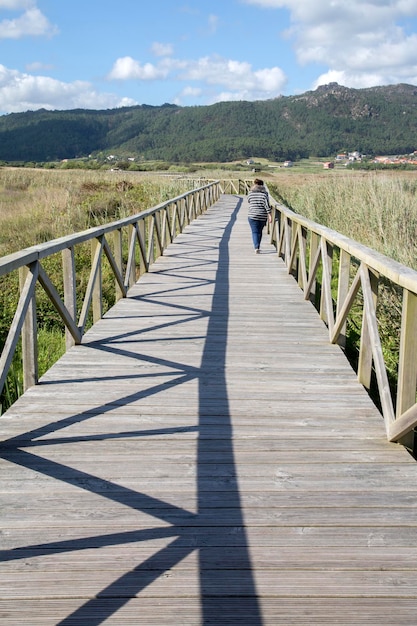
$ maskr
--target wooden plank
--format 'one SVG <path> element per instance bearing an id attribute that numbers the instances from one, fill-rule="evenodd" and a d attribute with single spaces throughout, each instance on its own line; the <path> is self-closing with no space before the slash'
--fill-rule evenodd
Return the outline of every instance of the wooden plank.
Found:
<path id="1" fill-rule="evenodd" d="M 321 626 L 332 623 L 330 616 L 338 614 L 337 624 L 341 626 L 362 626 L 373 624 L 392 626 L 392 618 L 389 612 L 390 601 L 365 598 L 334 599 L 324 598 L 264 598 L 262 604 L 264 624 L 308 624 Z M 189 626 L 200 626 L 203 622 L 202 609 L 198 600 L 194 598 L 168 598 L 149 598 L 131 599 L 122 609 L 114 598 L 99 598 L 91 602 L 88 611 L 89 623 L 105 621 L 109 626 L 161 626 L 161 624 L 183 624 Z M 73 611 L 76 605 L 73 599 L 19 601 L 19 611 L 15 610 L 16 603 L 0 600 L 0 614 L 5 616 L 8 625 L 22 624 L 21 618 L 32 626 L 56 626 L 55 616 L 63 619 Z M 256 623 L 251 600 L 243 597 L 232 597 L 225 600 L 218 600 L 205 607 L 205 617 L 208 623 L 229 625 L 234 624 Z M 410 626 L 415 605 L 414 600 L 398 598 L 395 626 Z"/>
<path id="2" fill-rule="evenodd" d="M 56 566 L 64 567 L 67 558 L 76 552 L 82 555 L 85 549 L 100 549 L 103 553 L 110 547 L 132 547 L 146 545 L 158 549 L 170 544 L 175 537 L 181 537 L 182 545 L 197 550 L 202 546 L 210 548 L 225 547 L 245 548 L 248 544 L 248 528 L 231 523 L 220 532 L 218 528 L 194 526 L 188 527 L 177 525 L 173 528 L 168 525 L 153 526 L 147 525 L 141 526 L 136 523 L 124 524 L 122 528 L 117 527 L 114 520 L 97 524 L 92 532 L 87 519 L 84 525 L 74 528 L 70 523 L 64 535 L 62 527 L 50 523 L 45 536 L 45 527 L 7 529 L 2 538 L 2 577 L 6 576 L 9 564 L 21 560 L 34 569 L 37 563 L 30 560 L 33 552 L 54 555 Z M 384 526 L 337 526 L 333 527 L 309 526 L 283 526 L 277 529 L 270 525 L 250 529 L 250 548 L 253 550 L 261 547 L 278 557 L 282 548 L 291 549 L 294 558 L 300 558 L 312 549 L 323 550 L 325 554 L 334 549 L 341 548 L 348 550 L 359 546 L 369 558 L 367 569 L 372 569 L 374 564 L 372 557 L 374 547 L 389 552 L 399 549 L 399 556 L 407 549 L 411 551 L 415 544 L 416 532 L 414 527 L 404 527 L 400 533 L 398 527 Z"/>
<path id="3" fill-rule="evenodd" d="M 333 547 L 326 550 L 321 547 L 311 547 L 307 550 L 293 547 L 282 547 L 278 550 L 269 550 L 262 546 L 254 546 L 252 554 L 258 565 L 262 568 L 272 570 L 283 569 L 315 571 L 325 568 L 329 570 L 359 570 L 376 571 L 380 570 L 401 571 L 415 570 L 417 561 L 416 548 L 399 548 L 373 547 L 365 551 L 362 546 Z M 66 557 L 66 565 L 74 572 L 94 574 L 96 570 L 124 573 L 127 567 L 133 569 L 142 563 L 144 570 L 157 567 L 161 569 L 169 567 L 168 555 L 164 552 L 158 553 L 158 561 L 152 563 L 148 560 L 154 555 L 155 545 L 143 546 L 139 544 L 132 546 L 109 546 L 105 549 L 87 548 L 69 553 Z M 212 566 L 221 567 L 232 570 L 243 566 L 242 556 L 235 546 L 211 546 L 210 558 Z M 34 558 L 38 559 L 37 570 L 45 572 L 56 567 L 55 556 L 52 551 L 34 548 L 26 552 L 26 558 Z M 198 566 L 198 550 L 193 550 L 182 561 L 183 569 L 192 569 Z M 7 567 L 14 572 L 24 572 L 27 568 L 26 559 L 16 559 L 9 562 Z M 172 550 L 181 557 L 182 548 L 176 548 Z M 168 545 L 168 539 L 164 545 Z"/>
<path id="4" fill-rule="evenodd" d="M 250 624 L 254 626 L 304 624 L 415 624 L 417 569 L 416 463 L 402 446 L 386 442 L 383 419 L 354 375 L 339 347 L 329 343 L 327 329 L 266 240 L 259 255 L 253 255 L 244 200 L 223 196 L 217 204 L 185 230 L 122 300 L 28 392 L 0 419 L 0 516 L 2 524 L 0 564 L 0 621 L 11 625 L 88 624 Z"/>
<path id="5" fill-rule="evenodd" d="M 287 597 L 327 597 L 335 595 L 340 598 L 369 597 L 377 601 L 384 596 L 387 584 L 391 589 L 393 603 L 398 598 L 409 598 L 414 597 L 417 580 L 417 572 L 367 571 L 305 571 L 301 572 L 259 569 L 256 576 L 258 597 L 271 596 L 276 598 Z M 94 578 L 85 577 L 82 584 L 84 597 L 94 598 L 99 589 L 101 597 L 144 597 L 163 597 L 188 598 L 199 594 L 199 571 L 197 567 L 192 570 L 183 569 L 155 570 L 138 568 L 122 575 L 118 581 L 114 580 L 115 576 L 113 571 L 96 571 Z M 38 572 L 37 577 L 39 584 L 36 595 L 33 589 L 32 573 L 25 572 L 11 573 L 3 584 L 2 598 L 19 600 L 30 595 L 38 599 L 46 598 L 50 599 L 68 596 L 68 590 L 76 588 L 80 585 L 79 572 L 58 571 Z M 245 597 L 254 596 L 254 588 L 243 569 L 232 570 L 223 568 L 213 571 L 202 572 L 207 596 L 213 597 L 241 596 Z"/>

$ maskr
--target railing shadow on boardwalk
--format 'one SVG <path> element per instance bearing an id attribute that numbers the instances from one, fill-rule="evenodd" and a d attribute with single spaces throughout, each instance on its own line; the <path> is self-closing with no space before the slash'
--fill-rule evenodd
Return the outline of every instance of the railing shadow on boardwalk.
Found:
<path id="1" fill-rule="evenodd" d="M 159 527 L 28 546 L 0 553 L 4 561 L 83 550 L 91 548 L 106 547 L 172 537 L 172 542 L 118 578 L 71 614 L 59 622 L 59 626 L 82 623 L 92 626 L 103 623 L 155 580 L 197 549 L 199 554 L 200 593 L 202 624 L 217 623 L 242 624 L 242 608 L 251 626 L 262 626 L 262 621 L 246 536 L 234 459 L 232 430 L 225 373 L 227 334 L 229 243 L 230 233 L 242 200 L 238 198 L 233 213 L 225 215 L 226 227 L 221 226 L 222 236 L 219 246 L 219 256 L 211 310 L 209 316 L 207 333 L 200 367 L 185 367 L 179 363 L 156 358 L 155 363 L 175 368 L 180 374 L 171 384 L 180 385 L 192 379 L 198 379 L 199 401 L 199 426 L 179 426 L 175 428 L 91 435 L 76 437 L 59 437 L 59 431 L 73 424 L 89 420 L 92 416 L 91 409 L 6 441 L 1 445 L 1 456 L 8 461 L 129 507 L 144 511 L 171 526 Z M 64 444 L 115 438 L 137 438 L 190 431 L 198 432 L 197 472 L 198 509 L 196 513 L 62 464 L 48 460 L 28 451 L 31 447 L 35 450 L 45 444 Z M 232 468 L 229 477 L 222 479 L 221 492 L 217 491 L 217 510 L 220 517 L 223 506 L 234 512 L 227 517 L 227 524 L 213 515 L 211 491 L 202 464 L 211 451 L 212 432 L 220 431 L 223 462 Z M 237 570 L 223 562 L 219 568 L 218 552 L 210 546 L 230 546 L 230 528 L 239 533 L 239 542 L 234 543 L 234 562 L 239 564 Z M 125 406 L 153 396 L 166 386 L 163 382 L 140 392 L 136 392 L 117 400 Z M 119 344 L 124 337 L 121 333 L 102 342 L 94 341 L 94 348 L 115 354 L 121 354 Z M 213 431 L 212 412 L 208 414 L 205 401 L 212 394 L 216 399 L 216 419 Z M 112 402 L 94 408 L 94 416 L 110 411 L 115 407 Z M 212 595 L 213 584 L 224 590 L 224 595 Z M 200 527 L 201 539 L 196 541 L 194 529 Z M 192 310 L 192 315 L 207 315 L 207 311 Z M 204 528 L 210 531 L 210 539 L 204 539 Z M 48 434 L 47 441 L 38 440 Z"/>

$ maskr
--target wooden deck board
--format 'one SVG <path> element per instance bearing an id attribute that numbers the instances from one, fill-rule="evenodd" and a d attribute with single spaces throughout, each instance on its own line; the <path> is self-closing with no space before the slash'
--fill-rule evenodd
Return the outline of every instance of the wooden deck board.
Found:
<path id="1" fill-rule="evenodd" d="M 327 330 L 265 239 L 261 256 L 253 254 L 244 202 L 238 196 L 226 196 L 187 229 L 128 294 L 87 333 L 83 345 L 74 347 L 0 419 L 1 460 L 0 504 L 1 508 L 0 623 L 46 626 L 59 624 L 236 625 L 260 626 L 301 624 L 392 625 L 415 624 L 417 601 L 417 464 L 402 447 L 386 442 L 383 421 L 337 346 L 328 345 Z"/>

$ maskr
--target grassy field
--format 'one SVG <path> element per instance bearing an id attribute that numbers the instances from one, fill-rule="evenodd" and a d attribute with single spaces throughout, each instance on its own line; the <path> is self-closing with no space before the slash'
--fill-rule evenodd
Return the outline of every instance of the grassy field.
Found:
<path id="1" fill-rule="evenodd" d="M 300 214 L 352 238 L 412 268 L 417 270 L 417 172 L 363 172 L 340 170 L 324 171 L 314 174 L 299 173 L 295 169 L 290 172 L 274 176 L 268 183 L 276 199 Z"/>
<path id="2" fill-rule="evenodd" d="M 49 240 L 130 215 L 134 214 L 180 194 L 189 188 L 189 181 L 183 177 L 159 176 L 145 173 L 75 170 L 47 170 L 2 168 L 0 172 L 0 256 Z"/>

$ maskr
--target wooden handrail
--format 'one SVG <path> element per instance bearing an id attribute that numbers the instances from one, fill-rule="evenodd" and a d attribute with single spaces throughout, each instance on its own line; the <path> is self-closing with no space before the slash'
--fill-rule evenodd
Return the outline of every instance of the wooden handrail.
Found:
<path id="1" fill-rule="evenodd" d="M 0 393 L 3 389 L 18 342 L 22 337 L 22 351 L 24 390 L 38 382 L 36 303 L 35 286 L 41 285 L 63 322 L 66 330 L 66 347 L 81 343 L 91 309 L 94 323 L 102 316 L 101 272 L 102 262 L 105 256 L 115 280 L 115 300 L 126 297 L 128 290 L 142 273 L 147 272 L 151 264 L 186 226 L 216 202 L 225 189 L 237 191 L 241 187 L 240 183 L 212 181 L 199 187 L 132 216 L 25 249 L 0 259 L 0 276 L 4 276 L 18 269 L 20 282 L 20 298 L 0 358 Z M 85 242 L 92 242 L 92 259 L 89 277 L 79 318 L 76 303 L 77 274 L 75 270 L 74 249 Z M 58 253 L 62 254 L 63 296 L 42 264 L 44 260 Z M 127 261 L 123 264 L 122 245 L 122 234 L 127 232 L 128 243 Z"/>
<path id="2" fill-rule="evenodd" d="M 417 425 L 416 389 L 417 385 L 417 272 L 337 232 L 297 214 L 270 196 L 270 200 L 274 215 L 273 226 L 271 230 L 271 241 L 286 264 L 289 273 L 295 274 L 306 299 L 311 299 L 320 285 L 319 313 L 329 329 L 329 341 L 344 345 L 346 322 L 353 306 L 357 306 L 357 296 L 360 289 L 362 294 L 362 311 L 363 315 L 358 365 L 358 379 L 365 387 L 370 388 L 372 366 L 375 373 L 382 413 L 384 418 L 387 437 L 390 441 L 404 440 Z M 397 377 L 397 389 L 393 401 L 379 333 L 377 311 L 378 287 L 382 278 L 402 290 L 402 307 L 401 330 Z M 338 255 L 338 268 L 335 272 L 333 260 Z"/>

